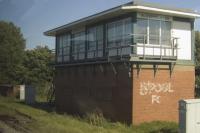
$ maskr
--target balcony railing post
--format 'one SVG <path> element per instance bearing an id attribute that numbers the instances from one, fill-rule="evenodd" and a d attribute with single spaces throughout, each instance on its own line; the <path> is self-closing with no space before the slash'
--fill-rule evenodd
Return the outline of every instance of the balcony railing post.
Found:
<path id="1" fill-rule="evenodd" d="M 160 58 L 162 61 L 162 51 L 163 47 L 162 49 L 162 44 L 160 44 Z"/>
<path id="2" fill-rule="evenodd" d="M 145 59 L 145 34 L 143 37 L 143 59 Z"/>
<path id="3" fill-rule="evenodd" d="M 171 48 L 172 50 L 172 56 L 174 57 L 175 48 L 174 41 L 175 41 L 173 37 L 172 42 Z"/>

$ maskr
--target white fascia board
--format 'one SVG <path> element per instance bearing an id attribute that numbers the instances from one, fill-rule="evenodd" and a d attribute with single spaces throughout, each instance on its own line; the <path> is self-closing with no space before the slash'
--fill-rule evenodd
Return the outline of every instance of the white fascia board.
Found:
<path id="1" fill-rule="evenodd" d="M 121 8 L 124 10 L 138 10 L 151 11 L 167 14 L 172 14 L 177 15 L 184 16 L 192 18 L 199 18 L 200 16 L 200 14 L 196 13 L 197 14 L 193 13 L 190 13 L 178 11 L 170 10 L 156 8 L 143 6 L 125 6 Z"/>

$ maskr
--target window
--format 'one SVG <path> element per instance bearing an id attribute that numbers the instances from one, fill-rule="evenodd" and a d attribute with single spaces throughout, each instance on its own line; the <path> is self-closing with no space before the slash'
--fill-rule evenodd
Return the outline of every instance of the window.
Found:
<path id="1" fill-rule="evenodd" d="M 103 25 L 98 26 L 94 27 L 88 29 L 88 37 L 87 35 L 88 40 L 87 53 L 87 58 L 91 58 L 102 57 L 103 55 Z"/>
<path id="2" fill-rule="evenodd" d="M 66 62 L 70 60 L 70 47 L 71 39 L 70 35 L 64 35 L 63 38 L 63 61 Z"/>
<path id="3" fill-rule="evenodd" d="M 74 34 L 73 37 L 72 54 L 72 59 L 75 60 L 80 60 L 85 59 L 85 32 L 83 31 L 84 32 L 79 32 Z"/>
<path id="4" fill-rule="evenodd" d="M 66 34 L 64 35 L 58 36 L 56 42 L 57 40 L 57 62 L 64 62 L 62 61 L 66 62 L 70 60 L 70 39 L 71 41 L 70 36 L 70 34 Z"/>
<path id="5" fill-rule="evenodd" d="M 148 21 L 147 19 L 137 19 L 136 27 L 135 25 L 134 28 L 134 33 L 136 33 L 136 35 L 134 35 L 134 43 L 145 43 L 146 45 L 147 41 L 147 35 Z"/>
<path id="6" fill-rule="evenodd" d="M 160 32 L 160 21 L 156 20 L 149 20 L 149 44 L 159 44 Z"/>
<path id="7" fill-rule="evenodd" d="M 154 44 L 165 45 L 170 45 L 171 39 L 171 19 L 170 17 L 151 14 L 138 13 L 138 16 L 137 20 L 136 25 L 134 28 L 134 34 L 135 32 L 134 38 L 134 42 L 137 43 L 151 44 L 156 45 Z"/>
<path id="8" fill-rule="evenodd" d="M 107 24 L 107 46 L 109 50 L 108 51 L 109 56 L 112 56 L 130 54 L 131 50 L 130 46 L 128 46 L 132 44 L 132 37 L 133 29 L 132 22 L 131 18 L 128 18 L 113 22 Z"/>
<path id="9" fill-rule="evenodd" d="M 57 50 L 57 61 L 58 63 L 62 62 L 62 52 L 63 54 L 62 49 L 62 37 L 58 36 L 57 38 L 56 36 Z"/>
<path id="10" fill-rule="evenodd" d="M 171 22 L 167 21 L 162 21 L 161 24 L 161 33 L 162 31 L 161 36 L 161 43 L 165 45 L 169 45 L 171 40 Z"/>

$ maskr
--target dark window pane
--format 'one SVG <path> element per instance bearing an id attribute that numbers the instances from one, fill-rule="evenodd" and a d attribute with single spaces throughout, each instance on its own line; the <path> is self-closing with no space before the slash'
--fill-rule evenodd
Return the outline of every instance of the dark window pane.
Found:
<path id="1" fill-rule="evenodd" d="M 160 26 L 160 21 L 156 20 L 149 20 L 149 43 L 152 44 L 159 44 L 159 40 Z"/>
<path id="2" fill-rule="evenodd" d="M 81 32 L 74 34 L 72 49 L 72 58 L 75 60 L 84 59 L 85 57 L 85 32 Z"/>
<path id="3" fill-rule="evenodd" d="M 130 19 L 126 19 L 128 20 L 125 20 L 125 30 L 124 37 L 124 41 L 123 45 L 131 45 L 132 43 L 132 38 L 133 30 L 132 21 Z"/>
<path id="4" fill-rule="evenodd" d="M 170 45 L 171 41 L 171 22 L 167 21 L 162 21 L 161 24 L 161 41 L 162 45 Z"/>
<path id="5" fill-rule="evenodd" d="M 142 44 L 147 42 L 147 34 L 148 20 L 146 19 L 137 19 L 136 26 L 135 24 L 134 31 L 135 35 L 134 36 L 134 43 L 142 43 Z"/>
<path id="6" fill-rule="evenodd" d="M 87 57 L 89 58 L 102 57 L 103 55 L 102 56 L 98 56 L 98 51 L 101 51 L 103 48 L 103 26 L 101 25 L 99 26 L 97 26 L 89 29 L 88 32 L 88 50 Z"/>
<path id="7" fill-rule="evenodd" d="M 114 56 L 118 55 L 123 54 L 121 46 L 124 46 L 131 45 L 132 40 L 132 36 L 133 30 L 131 18 L 128 18 L 124 19 L 107 24 L 107 45 L 109 48 L 109 56 Z M 124 54 L 131 54 L 129 53 L 123 52 L 125 53 Z"/>

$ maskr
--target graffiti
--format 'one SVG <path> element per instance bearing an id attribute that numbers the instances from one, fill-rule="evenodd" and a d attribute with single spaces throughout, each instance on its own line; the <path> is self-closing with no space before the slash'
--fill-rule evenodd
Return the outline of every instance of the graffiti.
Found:
<path id="1" fill-rule="evenodd" d="M 157 94 L 162 93 L 172 93 L 175 91 L 171 89 L 171 83 L 153 83 L 149 81 L 147 82 L 141 82 L 140 85 L 140 95 L 142 96 L 149 95 L 153 96 L 151 97 L 152 101 L 152 104 L 156 103 L 158 104 L 160 103 L 160 99 L 162 97 L 157 95 Z"/>
<path id="2" fill-rule="evenodd" d="M 149 82 L 141 82 L 140 85 L 140 95 L 151 95 L 153 93 L 160 93 L 164 92 L 162 93 L 168 93 L 166 92 L 171 93 L 175 91 L 171 89 L 171 83 L 164 83 L 162 84 L 158 83 L 154 83 L 147 81 Z"/>
<path id="3" fill-rule="evenodd" d="M 157 103 L 159 104 L 160 102 L 160 96 L 154 95 L 152 95 L 152 104 Z"/>

